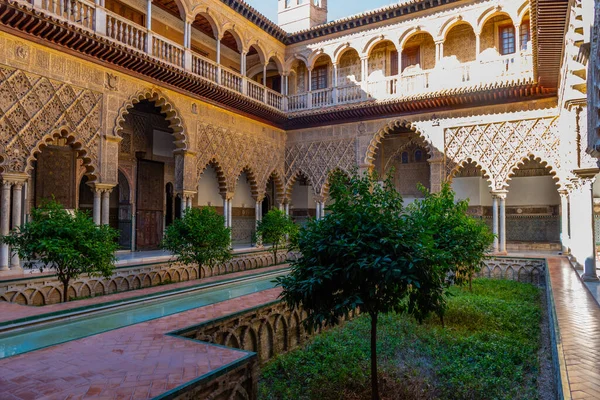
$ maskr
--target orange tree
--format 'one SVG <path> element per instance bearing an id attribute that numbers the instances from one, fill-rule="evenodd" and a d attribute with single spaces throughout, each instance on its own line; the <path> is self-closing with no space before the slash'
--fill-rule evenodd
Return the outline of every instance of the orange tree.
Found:
<path id="1" fill-rule="evenodd" d="M 79 210 L 67 211 L 57 202 L 53 200 L 44 203 L 38 208 L 32 209 L 30 221 L 10 232 L 2 241 L 12 247 L 12 251 L 17 253 L 26 263 L 26 267 L 37 267 L 41 271 L 45 269 L 53 270 L 63 285 L 63 301 L 68 302 L 68 290 L 69 282 L 83 274 L 94 276 L 110 277 L 114 269 L 114 254 L 118 247 L 118 232 L 114 229 L 107 225 L 97 226 L 86 212 Z"/>

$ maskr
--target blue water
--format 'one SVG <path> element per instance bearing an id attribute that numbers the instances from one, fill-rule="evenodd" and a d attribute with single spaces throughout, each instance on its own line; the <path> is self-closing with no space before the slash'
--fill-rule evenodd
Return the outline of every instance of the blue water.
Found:
<path id="1" fill-rule="evenodd" d="M 0 334 L 0 359 L 58 344 L 78 339 L 115 329 L 178 313 L 273 288 L 275 275 L 269 275 L 238 283 L 229 284 L 216 288 L 204 289 L 163 299 L 151 300 L 145 304 L 133 304 L 120 309 L 88 316 L 59 321 L 39 326 L 33 326 L 14 332 Z M 191 326 L 194 321 L 190 321 Z"/>

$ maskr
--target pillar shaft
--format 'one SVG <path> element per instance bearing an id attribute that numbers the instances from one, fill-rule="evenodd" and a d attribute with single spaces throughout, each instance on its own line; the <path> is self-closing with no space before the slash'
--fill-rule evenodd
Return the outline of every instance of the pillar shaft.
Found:
<path id="1" fill-rule="evenodd" d="M 495 236 L 493 244 L 493 251 L 498 253 L 499 249 L 499 227 L 498 204 L 498 199 L 495 195 L 492 198 L 493 204 L 492 202 L 493 229 L 493 233 Z"/>
<path id="2" fill-rule="evenodd" d="M 100 225 L 101 223 L 101 191 L 100 191 L 96 189 L 92 188 L 93 194 L 93 220 L 96 225 Z"/>
<path id="3" fill-rule="evenodd" d="M 500 227 L 500 252 L 506 253 L 506 200 L 504 196 L 499 198 L 499 205 L 500 211 L 499 209 Z"/>
<path id="4" fill-rule="evenodd" d="M 232 200 L 229 200 L 228 205 L 229 210 L 228 211 L 228 227 L 232 228 L 232 213 L 233 215 L 232 208 L 233 210 L 232 204 Z"/>
<path id="5" fill-rule="evenodd" d="M 579 200 L 575 207 L 577 215 L 575 221 L 577 221 L 577 228 L 581 242 L 581 247 L 580 254 L 576 255 L 577 260 L 584 265 L 584 273 L 582 277 L 585 281 L 597 281 L 598 277 L 596 269 L 596 255 L 594 231 L 593 204 L 593 179 L 583 179 L 578 190 L 577 197 Z"/>
<path id="6" fill-rule="evenodd" d="M 102 205 L 101 203 L 102 212 L 101 221 L 103 225 L 108 225 L 109 223 L 110 205 L 110 190 L 103 190 L 102 193 Z"/>
<path id="7" fill-rule="evenodd" d="M 224 199 L 223 202 L 223 209 L 224 223 L 225 227 L 228 227 L 229 225 L 228 220 L 229 222 L 228 214 L 229 210 L 229 206 L 228 205 L 229 201 L 228 199 Z"/>
<path id="8" fill-rule="evenodd" d="M 12 216 L 12 220 L 13 230 L 21 226 L 22 208 L 22 182 L 18 182 L 13 185 L 13 201 Z M 19 256 L 15 252 L 11 259 L 11 269 L 21 269 Z"/>
<path id="9" fill-rule="evenodd" d="M 0 221 L 0 233 L 3 237 L 9 233 L 10 223 L 10 202 L 12 183 L 6 182 L 2 182 L 2 192 L 0 212 L 1 212 Z M 6 244 L 2 244 L 0 248 L 0 271 L 4 271 L 9 270 L 9 246 Z"/>

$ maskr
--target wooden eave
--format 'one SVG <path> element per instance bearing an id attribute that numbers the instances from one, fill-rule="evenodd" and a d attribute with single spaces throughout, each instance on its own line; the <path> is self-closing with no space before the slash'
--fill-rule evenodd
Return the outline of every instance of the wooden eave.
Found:
<path id="1" fill-rule="evenodd" d="M 284 128 L 288 130 L 376 119 L 392 116 L 419 114 L 429 111 L 433 112 L 471 108 L 489 105 L 510 103 L 552 97 L 556 96 L 556 91 L 544 88 L 534 83 L 520 83 L 516 82 L 503 85 L 492 85 L 461 89 L 448 90 L 386 101 L 375 101 L 327 108 L 311 112 L 299 112 L 291 115 Z"/>
<path id="2" fill-rule="evenodd" d="M 534 60 L 534 74 L 541 85 L 552 88 L 557 88 L 559 83 L 561 63 L 563 58 L 565 43 L 565 35 L 567 24 L 567 17 L 569 4 L 569 0 L 531 0 L 532 41 Z"/>

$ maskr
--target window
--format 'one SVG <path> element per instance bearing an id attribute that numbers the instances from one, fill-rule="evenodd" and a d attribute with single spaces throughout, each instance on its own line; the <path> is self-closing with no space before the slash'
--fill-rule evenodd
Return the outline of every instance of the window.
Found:
<path id="1" fill-rule="evenodd" d="M 527 50 L 527 45 L 530 40 L 530 25 L 529 21 L 524 21 L 520 26 L 520 50 Z"/>
<path id="2" fill-rule="evenodd" d="M 408 152 L 403 152 L 401 155 L 401 163 L 403 164 L 407 164 L 409 162 L 408 157 Z"/>
<path id="3" fill-rule="evenodd" d="M 312 72 L 312 78 L 311 87 L 313 91 L 327 88 L 327 74 L 328 70 L 326 65 L 322 65 L 324 66 L 315 67 Z"/>
<path id="4" fill-rule="evenodd" d="M 414 46 L 416 47 L 405 48 L 402 53 L 402 72 L 407 67 L 416 65 L 420 64 L 420 46 Z"/>
<path id="5" fill-rule="evenodd" d="M 513 25 L 506 25 L 499 28 L 499 36 L 500 52 L 502 55 L 511 54 L 515 53 L 515 29 Z"/>
<path id="6" fill-rule="evenodd" d="M 414 156 L 415 158 L 415 162 L 419 162 L 422 161 L 422 151 L 420 150 L 416 150 Z"/>

